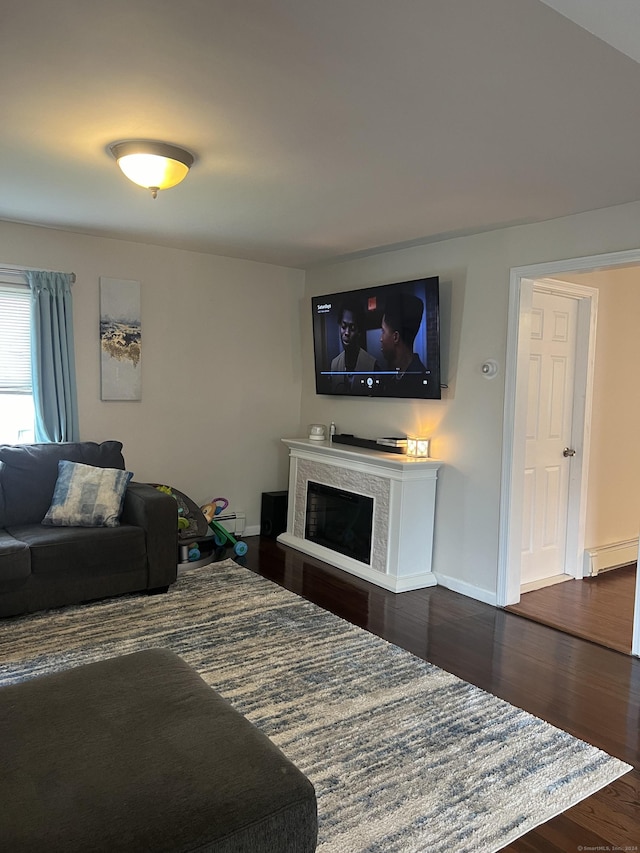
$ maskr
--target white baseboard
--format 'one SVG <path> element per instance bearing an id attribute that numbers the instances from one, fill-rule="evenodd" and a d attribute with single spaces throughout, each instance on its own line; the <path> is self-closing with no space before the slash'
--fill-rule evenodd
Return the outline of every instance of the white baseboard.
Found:
<path id="1" fill-rule="evenodd" d="M 248 525 L 245 529 L 243 535 L 246 537 L 251 536 L 260 535 L 261 529 L 260 525 Z"/>
<path id="2" fill-rule="evenodd" d="M 636 561 L 638 557 L 638 538 L 584 550 L 584 577 L 595 576 L 601 572 L 620 567 Z"/>
<path id="3" fill-rule="evenodd" d="M 493 606 L 497 606 L 497 593 L 483 589 L 437 572 L 435 574 L 438 585 L 471 598 Z"/>
<path id="4" fill-rule="evenodd" d="M 521 584 L 520 593 L 522 594 L 562 583 L 567 581 L 574 580 L 573 576 L 565 574 L 563 574 L 540 579 L 529 583 Z"/>

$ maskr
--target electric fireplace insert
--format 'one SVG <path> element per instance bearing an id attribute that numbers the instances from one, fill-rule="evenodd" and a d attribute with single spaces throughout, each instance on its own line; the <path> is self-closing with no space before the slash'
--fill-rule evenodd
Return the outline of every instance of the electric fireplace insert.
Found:
<path id="1" fill-rule="evenodd" d="M 340 553 L 365 564 L 370 564 L 373 520 L 373 498 L 310 481 L 307 485 L 307 495 L 305 529 L 305 539 Z"/>

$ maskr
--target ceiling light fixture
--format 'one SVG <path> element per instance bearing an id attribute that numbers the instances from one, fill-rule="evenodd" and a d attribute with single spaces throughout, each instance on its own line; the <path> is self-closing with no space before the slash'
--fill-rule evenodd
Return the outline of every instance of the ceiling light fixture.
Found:
<path id="1" fill-rule="evenodd" d="M 186 177 L 195 157 L 184 149 L 167 143 L 144 140 L 133 140 L 114 143 L 108 147 L 123 173 L 133 182 L 151 191 L 152 197 L 155 199 L 159 190 L 170 188 L 177 185 Z"/>

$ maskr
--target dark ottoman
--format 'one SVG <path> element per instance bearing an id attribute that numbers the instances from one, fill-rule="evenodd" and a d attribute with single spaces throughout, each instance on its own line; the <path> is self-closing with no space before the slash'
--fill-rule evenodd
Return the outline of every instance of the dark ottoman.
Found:
<path id="1" fill-rule="evenodd" d="M 215 851 L 219 853 L 304 853 L 315 850 L 317 829 L 316 800 L 312 784 L 271 741 L 209 687 L 191 667 L 169 650 L 152 649 L 0 688 L 0 850 L 61 853 L 99 851 L 135 853 L 142 851 Z"/>

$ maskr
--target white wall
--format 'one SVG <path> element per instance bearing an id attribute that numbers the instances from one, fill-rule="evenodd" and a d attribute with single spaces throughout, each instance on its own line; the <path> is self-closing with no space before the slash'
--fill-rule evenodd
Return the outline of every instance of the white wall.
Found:
<path id="1" fill-rule="evenodd" d="M 597 288 L 599 292 L 594 381 L 592 424 L 585 537 L 586 549 L 598 548 L 637 538 L 640 515 L 640 441 L 640 396 L 638 392 L 638 371 L 640 364 L 640 334 L 637 327 L 640 317 L 640 267 L 610 269 L 570 276 L 562 276 L 563 279 Z"/>
<path id="2" fill-rule="evenodd" d="M 303 393 L 301 414 L 303 423 L 336 421 L 340 430 L 368 437 L 416 430 L 433 435 L 432 455 L 444 461 L 437 489 L 434 570 L 452 587 L 492 602 L 496 593 L 505 352 L 510 268 L 639 247 L 640 204 L 636 203 L 537 224 L 517 227 L 358 258 L 307 271 L 306 298 L 302 314 Z M 443 300 L 443 355 L 447 366 L 443 381 L 450 384 L 441 401 L 415 402 L 319 397 L 314 393 L 310 296 L 426 276 L 439 275 Z M 493 381 L 482 378 L 481 365 L 487 358 L 495 358 L 502 368 Z"/>
<path id="3" fill-rule="evenodd" d="M 600 287 L 596 363 L 594 382 L 594 410 L 592 426 L 592 460 L 590 464 L 586 543 L 587 548 L 603 546 L 637 537 L 640 517 L 640 441 L 640 402 L 638 373 L 640 366 L 640 269 L 610 273 L 608 283 L 603 273 L 604 282 Z"/>
<path id="4" fill-rule="evenodd" d="M 299 308 L 305 275 L 299 270 L 10 223 L 0 222 L 0 264 L 76 272 L 77 280 L 73 288 L 75 342 L 81 438 L 91 440 L 117 439 L 123 441 L 126 464 L 138 480 L 169 483 L 201 503 L 218 496 L 228 497 L 234 507 L 247 512 L 247 525 L 259 525 L 261 492 L 287 487 L 287 459 L 280 442 L 281 436 L 298 433 L 301 390 Z M 100 401 L 99 276 L 141 281 L 142 341 L 142 400 L 138 402 L 104 402 Z"/>

